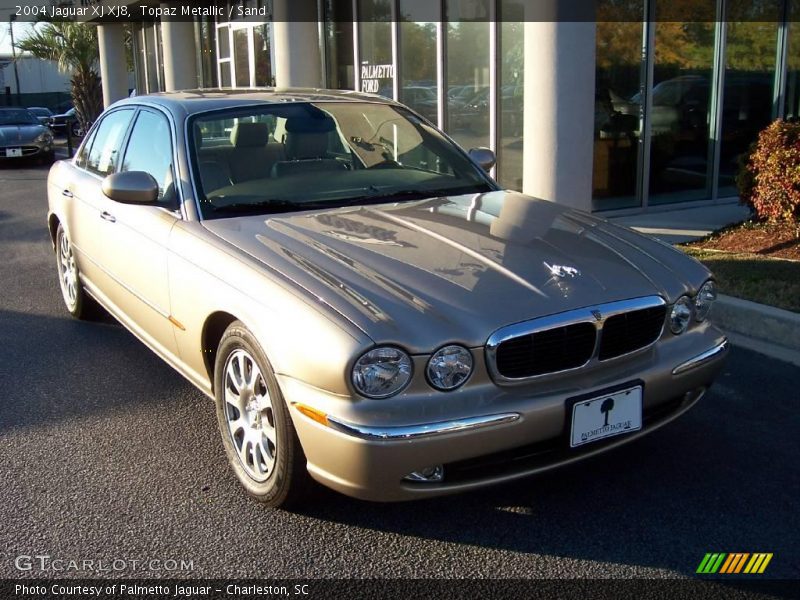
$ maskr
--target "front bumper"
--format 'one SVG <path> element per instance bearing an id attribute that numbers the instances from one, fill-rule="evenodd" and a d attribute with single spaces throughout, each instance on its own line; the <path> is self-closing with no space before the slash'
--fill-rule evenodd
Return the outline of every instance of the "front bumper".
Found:
<path id="1" fill-rule="evenodd" d="M 405 398 L 405 402 L 427 402 L 431 418 L 398 423 L 391 409 L 369 413 L 357 406 L 369 403 L 370 408 L 383 401 L 346 401 L 354 406 L 346 415 L 336 414 L 334 406 L 343 406 L 342 399 L 330 399 L 324 392 L 282 375 L 278 377 L 289 405 L 311 406 L 328 416 L 327 426 L 294 409 L 290 411 L 307 459 L 310 474 L 323 484 L 349 496 L 376 501 L 398 501 L 431 497 L 505 482 L 561 466 L 591 456 L 646 435 L 687 411 L 702 397 L 721 368 L 728 349 L 728 341 L 713 327 L 705 323 L 700 330 L 659 343 L 646 353 L 609 368 L 514 388 L 500 387 L 490 383 L 443 396 L 423 398 Z M 643 426 L 639 431 L 574 448 L 569 448 L 567 400 L 581 394 L 596 392 L 635 381 L 643 383 Z M 423 483 L 403 480 L 408 474 L 436 465 L 444 465 L 444 480 L 438 483 Z M 473 377 L 483 378 L 486 374 L 476 372 Z M 451 418 L 439 418 L 450 412 Z"/>
<path id="2" fill-rule="evenodd" d="M 53 143 L 35 142 L 26 142 L 15 145 L 0 147 L 0 159 L 16 159 L 33 158 L 41 156 L 50 155 L 54 152 Z"/>

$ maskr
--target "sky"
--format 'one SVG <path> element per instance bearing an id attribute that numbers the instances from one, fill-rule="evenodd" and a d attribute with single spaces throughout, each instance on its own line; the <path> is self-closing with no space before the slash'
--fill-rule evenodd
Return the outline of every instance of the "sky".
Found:
<path id="1" fill-rule="evenodd" d="M 10 54 L 12 49 L 9 31 L 9 16 L 16 12 L 16 6 L 23 4 L 33 5 L 40 4 L 45 4 L 45 0 L 0 0 L 0 54 Z M 14 23 L 14 35 L 16 40 L 23 38 L 25 34 L 31 27 L 31 23 Z"/>

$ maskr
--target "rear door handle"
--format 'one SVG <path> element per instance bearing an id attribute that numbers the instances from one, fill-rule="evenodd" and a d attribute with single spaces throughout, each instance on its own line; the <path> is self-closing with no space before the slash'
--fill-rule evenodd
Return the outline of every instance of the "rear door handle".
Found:
<path id="1" fill-rule="evenodd" d="M 67 189 L 65 189 L 61 191 L 62 195 L 66 197 L 71 198 L 73 197 L 73 193 L 69 190 Z"/>
<path id="2" fill-rule="evenodd" d="M 101 218 L 105 220 L 113 223 L 116 222 L 116 218 L 113 215 L 106 211 L 101 212 Z"/>

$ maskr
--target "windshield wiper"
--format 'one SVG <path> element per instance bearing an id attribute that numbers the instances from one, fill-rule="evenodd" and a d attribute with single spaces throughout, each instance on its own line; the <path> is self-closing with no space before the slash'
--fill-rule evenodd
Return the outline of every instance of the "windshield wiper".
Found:
<path id="1" fill-rule="evenodd" d="M 252 202 L 241 202 L 218 206 L 211 203 L 215 213 L 255 213 L 264 212 L 268 214 L 294 211 L 300 210 L 320 208 L 321 204 L 310 202 L 297 202 L 280 199 L 269 199 Z"/>
<path id="2" fill-rule="evenodd" d="M 434 198 L 472 193 L 482 193 L 490 191 L 489 186 L 479 185 L 473 185 L 454 188 L 436 188 L 432 189 L 418 188 L 412 188 L 404 189 L 388 192 L 384 192 L 375 187 L 368 188 L 369 194 L 337 202 L 337 204 L 350 206 L 360 204 L 373 204 L 386 203 L 394 201 Z"/>

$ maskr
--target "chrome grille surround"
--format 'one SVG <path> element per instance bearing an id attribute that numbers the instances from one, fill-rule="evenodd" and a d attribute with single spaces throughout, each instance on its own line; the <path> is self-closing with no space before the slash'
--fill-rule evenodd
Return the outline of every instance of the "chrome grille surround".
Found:
<path id="1" fill-rule="evenodd" d="M 653 346 L 663 334 L 667 313 L 667 303 L 660 295 L 643 297 L 590 306 L 530 320 L 502 327 L 493 333 L 486 342 L 485 351 L 487 367 L 492 378 L 497 384 L 504 385 L 522 384 L 539 379 L 582 369 L 594 364 L 607 364 L 619 359 L 642 352 Z M 497 355 L 499 346 L 503 343 L 520 337 L 581 323 L 592 323 L 596 329 L 595 346 L 590 358 L 585 363 L 573 368 L 522 377 L 506 377 L 499 372 L 497 365 Z M 665 317 L 658 334 L 652 342 L 627 353 L 600 361 L 599 357 L 602 341 L 603 327 L 607 320 L 614 316 L 654 308 L 665 308 Z"/>

